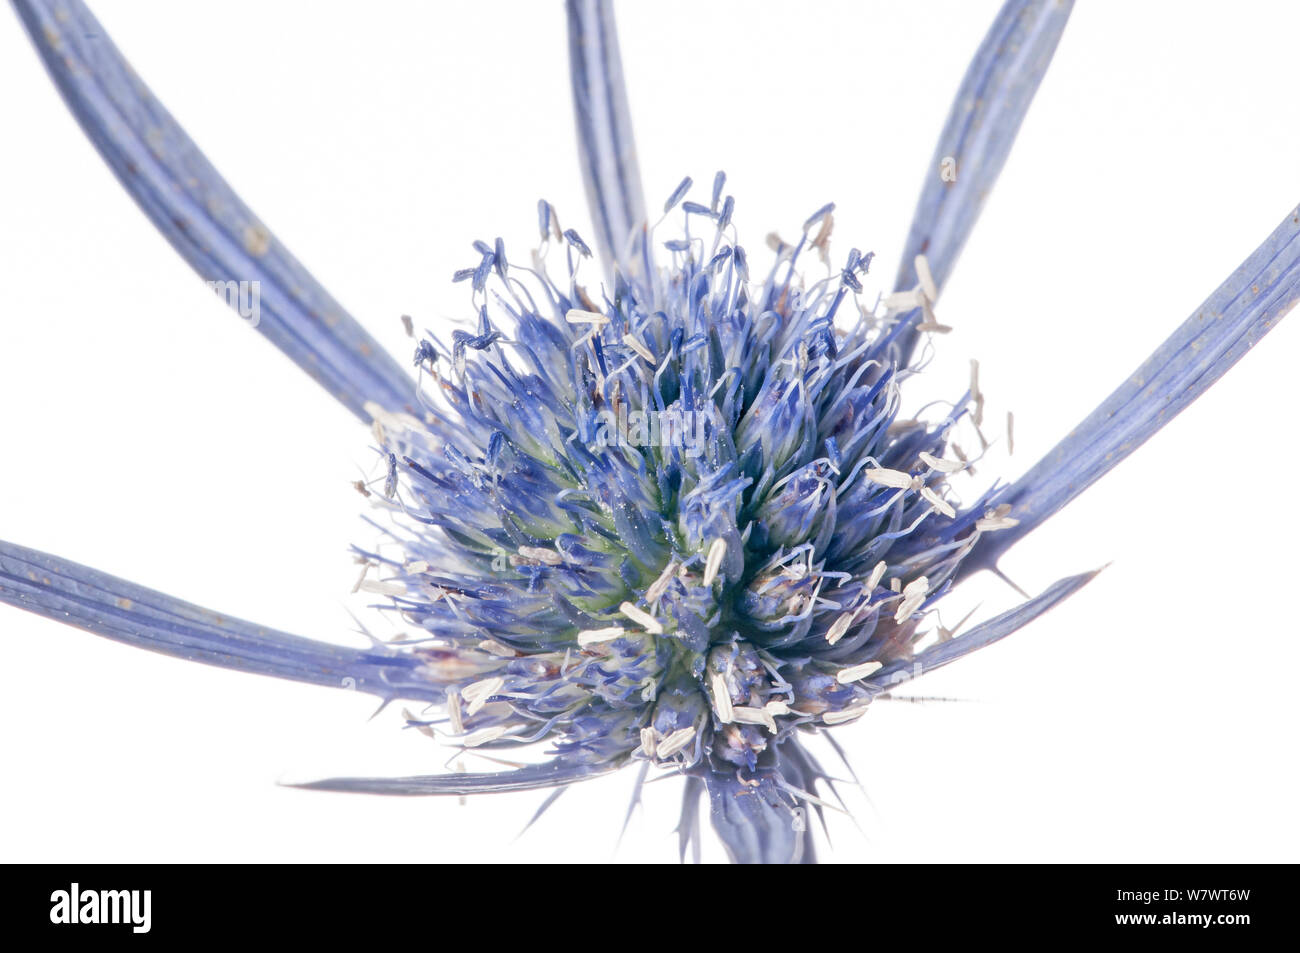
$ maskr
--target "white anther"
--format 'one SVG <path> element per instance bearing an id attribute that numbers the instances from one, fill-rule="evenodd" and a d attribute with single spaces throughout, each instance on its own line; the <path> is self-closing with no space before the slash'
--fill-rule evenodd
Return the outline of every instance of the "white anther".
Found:
<path id="1" fill-rule="evenodd" d="M 914 263 L 922 291 L 931 302 L 937 301 L 939 295 L 938 288 L 929 265 L 927 257 L 923 254 L 919 254 L 914 258 Z"/>
<path id="2" fill-rule="evenodd" d="M 903 597 L 895 614 L 895 622 L 901 625 L 924 601 L 928 594 L 928 579 L 922 576 L 907 584 L 902 590 Z"/>
<path id="3" fill-rule="evenodd" d="M 822 720 L 825 725 L 837 725 L 854 720 L 864 714 L 868 706 L 866 703 L 839 711 L 827 712 L 822 716 Z"/>
<path id="4" fill-rule="evenodd" d="M 826 641 L 831 645 L 835 645 L 844 635 L 848 630 L 854 620 L 855 612 L 845 612 L 838 616 L 826 633 Z"/>
<path id="5" fill-rule="evenodd" d="M 883 663 L 876 661 L 871 661 L 840 670 L 835 678 L 840 685 L 847 685 L 873 674 L 883 667 Z"/>
<path id="6" fill-rule="evenodd" d="M 933 455 L 927 452 L 923 451 L 918 454 L 920 460 L 932 469 L 944 473 L 954 473 L 959 472 L 965 468 L 964 462 L 947 460 Z"/>
<path id="7" fill-rule="evenodd" d="M 577 309 L 570 309 L 565 316 L 567 321 L 572 324 L 604 325 L 609 323 L 609 319 L 606 315 L 596 312 Z"/>
<path id="8" fill-rule="evenodd" d="M 867 582 L 866 589 L 869 595 L 879 584 L 887 570 L 887 564 L 883 560 L 878 562 L 872 571 Z"/>
<path id="9" fill-rule="evenodd" d="M 902 471 L 878 467 L 869 467 L 862 470 L 863 476 L 869 481 L 877 484 L 900 489 L 908 489 L 912 488 L 914 481 L 911 475 Z"/>
<path id="10" fill-rule="evenodd" d="M 741 724 L 761 725 L 767 727 L 770 733 L 775 734 L 777 729 L 773 715 L 764 709 L 745 706 L 739 706 L 733 709 L 734 721 Z"/>
<path id="11" fill-rule="evenodd" d="M 359 583 L 358 590 L 391 596 L 400 596 L 406 594 L 407 590 L 402 583 L 367 580 L 363 580 Z"/>
<path id="12" fill-rule="evenodd" d="M 894 312 L 910 311 L 921 307 L 923 297 L 917 290 L 896 292 L 885 297 L 883 304 L 889 311 Z"/>
<path id="13" fill-rule="evenodd" d="M 657 741 L 657 733 L 653 727 L 645 727 L 640 730 L 640 736 L 641 748 L 646 757 L 652 759 L 656 757 Z"/>
<path id="14" fill-rule="evenodd" d="M 716 578 L 726 551 L 726 542 L 721 537 L 713 541 L 708 552 L 703 578 L 703 585 L 707 587 L 711 586 Z"/>
<path id="15" fill-rule="evenodd" d="M 714 673 L 711 677 L 711 692 L 718 717 L 724 723 L 732 723 L 734 719 L 734 712 L 730 694 L 725 677 L 722 673 Z"/>
<path id="16" fill-rule="evenodd" d="M 620 611 L 626 616 L 641 626 L 648 632 L 655 635 L 663 634 L 664 630 L 662 624 L 654 617 L 642 609 L 627 601 L 620 604 Z"/>
<path id="17" fill-rule="evenodd" d="M 645 598 L 648 603 L 653 605 L 661 598 L 672 580 L 674 574 L 677 570 L 678 566 L 675 560 L 671 560 L 660 575 L 645 592 Z"/>
<path id="18" fill-rule="evenodd" d="M 664 760 L 670 758 L 688 746 L 695 737 L 696 730 L 692 725 L 672 732 L 657 745 L 657 759 Z"/>
<path id="19" fill-rule="evenodd" d="M 1019 525 L 1019 520 L 1007 517 L 996 517 L 990 518 L 986 517 L 976 521 L 975 526 L 976 530 L 982 532 L 988 532 L 1012 528 Z"/>
<path id="20" fill-rule="evenodd" d="M 511 730 L 503 724 L 480 729 L 470 733 L 461 740 L 461 744 L 466 747 L 476 747 L 497 740 L 507 734 Z"/>
<path id="21" fill-rule="evenodd" d="M 791 710 L 786 702 L 779 700 L 773 700 L 766 703 L 764 707 L 765 711 L 774 716 L 780 716 L 790 714 Z"/>
<path id="22" fill-rule="evenodd" d="M 504 679 L 500 677 L 492 677 L 472 683 L 461 690 L 461 695 L 467 703 L 466 713 L 472 716 L 484 707 L 490 697 L 500 691 L 505 685 Z"/>
<path id="23" fill-rule="evenodd" d="M 935 491 L 929 487 L 922 487 L 920 493 L 923 498 L 932 505 L 935 510 L 950 518 L 954 518 L 957 515 L 955 509 Z"/>
<path id="24" fill-rule="evenodd" d="M 479 643 L 479 650 L 499 657 L 510 658 L 514 657 L 517 653 L 511 648 L 491 639 L 485 639 Z"/>
<path id="25" fill-rule="evenodd" d="M 620 626 L 610 626 L 591 630 L 583 630 L 578 633 L 577 638 L 579 646 L 584 648 L 594 644 L 611 641 L 624 635 L 626 630 Z"/>
<path id="26" fill-rule="evenodd" d="M 623 341 L 629 348 L 646 361 L 653 365 L 656 361 L 653 353 L 636 337 L 629 333 L 624 336 Z"/>
<path id="27" fill-rule="evenodd" d="M 452 729 L 455 734 L 459 735 L 464 733 L 464 727 L 462 718 L 460 694 L 457 690 L 453 689 L 447 693 L 447 708 L 450 722 Z"/>

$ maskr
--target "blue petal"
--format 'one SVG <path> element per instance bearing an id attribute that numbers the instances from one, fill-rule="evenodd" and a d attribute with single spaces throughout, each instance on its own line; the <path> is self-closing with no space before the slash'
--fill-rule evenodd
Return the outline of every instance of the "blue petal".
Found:
<path id="1" fill-rule="evenodd" d="M 114 640 L 186 660 L 326 686 L 355 689 L 390 699 L 440 701 L 444 692 L 421 674 L 422 661 L 413 654 L 398 654 L 381 646 L 360 650 L 291 635 L 209 610 L 48 554 L 0 541 L 0 601 Z"/>
<path id="2" fill-rule="evenodd" d="M 913 260 L 917 254 L 926 254 L 935 282 L 942 290 L 959 255 L 1002 168 L 1039 85 L 1049 65 L 1072 8 L 1072 0 L 1006 0 L 967 70 L 939 139 L 912 222 L 896 282 L 897 290 L 911 289 L 919 283 Z M 956 181 L 946 181 L 941 175 L 941 164 L 947 159 L 955 160 Z M 905 358 L 910 352 L 914 334 L 900 345 Z"/>
<path id="3" fill-rule="evenodd" d="M 612 286 L 612 270 L 616 264 L 629 277 L 640 276 L 644 263 L 634 248 L 633 235 L 645 225 L 646 213 L 612 7 L 609 0 L 567 0 L 571 80 L 582 171 L 601 257 Z"/>
<path id="4" fill-rule="evenodd" d="M 1206 390 L 1283 318 L 1300 297 L 1300 209 L 1295 209 L 1265 240 L 1120 387 L 1028 472 L 996 498 L 998 503 L 1011 503 L 1010 515 L 1019 525 L 982 536 L 961 567 L 961 575 L 994 566 L 999 556 L 1130 454 Z"/>
<path id="5" fill-rule="evenodd" d="M 885 666 L 865 684 L 884 692 L 895 686 L 946 665 L 1017 631 L 1077 591 L 1093 579 L 1101 571 L 1099 570 L 1060 579 L 1039 595 L 981 624 L 960 637 L 936 644 L 909 661 L 901 661 Z"/>
<path id="6" fill-rule="evenodd" d="M 305 270 L 242 202 L 124 60 L 98 22 L 79 0 L 15 0 L 15 7 L 51 77 L 82 128 L 128 192 L 163 235 L 205 281 L 260 282 L 259 331 L 357 416 L 368 421 L 365 403 L 371 400 L 392 411 L 411 407 L 415 388 L 406 373 Z"/>
<path id="7" fill-rule="evenodd" d="M 620 765 L 607 763 L 601 764 L 570 763 L 555 760 L 506 771 L 478 773 L 459 773 L 391 778 L 373 777 L 343 777 L 286 786 L 314 790 L 399 796 L 433 796 L 496 793 L 549 788 L 595 777 L 615 771 Z"/>

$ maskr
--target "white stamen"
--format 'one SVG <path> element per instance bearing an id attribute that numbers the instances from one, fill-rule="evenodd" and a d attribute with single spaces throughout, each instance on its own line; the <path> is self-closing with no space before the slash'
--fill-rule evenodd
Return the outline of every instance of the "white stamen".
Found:
<path id="1" fill-rule="evenodd" d="M 642 689 L 640 695 L 642 701 L 648 702 L 655 699 L 657 692 L 657 682 L 655 678 L 651 677 L 647 677 L 641 682 Z"/>
<path id="2" fill-rule="evenodd" d="M 428 562 L 421 560 L 416 560 L 407 563 L 404 567 L 408 573 L 415 574 L 420 574 L 427 573 L 431 567 Z"/>
<path id="3" fill-rule="evenodd" d="M 516 655 L 515 650 L 491 639 L 485 639 L 479 643 L 478 650 L 500 657 L 511 658 Z"/>
<path id="4" fill-rule="evenodd" d="M 923 498 L 932 505 L 933 508 L 942 514 L 950 518 L 956 517 L 956 510 L 936 492 L 929 487 L 922 487 L 920 493 Z"/>
<path id="5" fill-rule="evenodd" d="M 771 700 L 764 707 L 765 711 L 774 716 L 780 716 L 789 714 L 791 710 L 786 702 L 779 700 Z"/>
<path id="6" fill-rule="evenodd" d="M 919 308 L 922 303 L 922 298 L 919 292 L 912 290 L 892 293 L 884 298 L 884 305 L 889 311 L 896 312 L 909 311 Z"/>
<path id="7" fill-rule="evenodd" d="M 662 596 L 671 582 L 678 565 L 675 560 L 671 560 L 660 575 L 645 592 L 645 599 L 650 605 L 656 603 Z"/>
<path id="8" fill-rule="evenodd" d="M 876 672 L 883 667 L 883 663 L 876 661 L 870 661 L 853 667 L 843 669 L 837 673 L 836 679 L 839 684 L 845 685 L 850 684 Z"/>
<path id="9" fill-rule="evenodd" d="M 648 632 L 655 635 L 661 635 L 664 631 L 662 624 L 654 617 L 642 609 L 629 602 L 624 601 L 619 607 L 621 612 L 626 616 L 643 627 Z"/>
<path id="10" fill-rule="evenodd" d="M 977 430 L 983 422 L 984 397 L 979 388 L 979 362 L 972 358 L 970 362 L 971 367 L 970 386 L 971 398 L 974 403 L 974 408 L 972 420 Z M 980 438 L 983 444 L 983 438 L 981 433 Z"/>
<path id="11" fill-rule="evenodd" d="M 737 723 L 746 724 L 763 725 L 773 734 L 778 733 L 773 713 L 764 708 L 757 708 L 746 706 L 734 708 L 735 719 Z"/>
<path id="12" fill-rule="evenodd" d="M 871 593 L 879 584 L 884 575 L 887 570 L 887 564 L 882 560 L 876 564 L 871 573 L 867 583 L 867 592 Z"/>
<path id="13" fill-rule="evenodd" d="M 939 294 L 927 257 L 923 254 L 919 254 L 914 258 L 914 263 L 922 291 L 931 302 L 937 301 Z"/>
<path id="14" fill-rule="evenodd" d="M 359 583 L 358 590 L 391 596 L 400 596 L 406 594 L 407 590 L 403 583 L 363 580 Z"/>
<path id="15" fill-rule="evenodd" d="M 715 580 L 726 552 L 726 545 L 725 540 L 718 538 L 713 541 L 708 552 L 703 578 L 703 585 L 707 587 L 711 586 Z"/>
<path id="16" fill-rule="evenodd" d="M 822 720 L 825 725 L 837 725 L 854 720 L 864 714 L 868 706 L 866 703 L 839 711 L 828 712 L 822 715 Z"/>
<path id="17" fill-rule="evenodd" d="M 949 334 L 953 330 L 952 326 L 940 323 L 936 321 L 925 321 L 916 325 L 917 331 L 941 334 Z"/>
<path id="18" fill-rule="evenodd" d="M 621 637 L 625 634 L 625 629 L 620 626 L 611 626 L 597 629 L 580 631 L 577 636 L 577 640 L 580 647 L 587 647 L 593 644 L 605 642 Z"/>
<path id="19" fill-rule="evenodd" d="M 665 760 L 671 757 L 689 745 L 694 738 L 696 730 L 692 725 L 673 732 L 658 744 L 657 755 L 658 759 Z"/>
<path id="20" fill-rule="evenodd" d="M 653 727 L 645 727 L 640 730 L 640 736 L 641 748 L 643 752 L 647 757 L 652 759 L 656 757 L 657 737 L 657 733 Z"/>
<path id="21" fill-rule="evenodd" d="M 500 677 L 492 677 L 475 682 L 465 687 L 461 692 L 462 697 L 468 702 L 466 713 L 472 716 L 482 709 L 490 697 L 500 691 L 504 686 L 504 679 Z"/>
<path id="22" fill-rule="evenodd" d="M 948 460 L 935 456 L 927 452 L 923 451 L 918 454 L 920 460 L 930 468 L 943 473 L 954 473 L 959 472 L 965 468 L 965 464 L 961 462 Z"/>
<path id="23" fill-rule="evenodd" d="M 464 727 L 462 717 L 460 693 L 454 689 L 447 693 L 447 706 L 450 724 L 454 733 L 459 735 L 464 733 Z"/>
<path id="24" fill-rule="evenodd" d="M 714 673 L 711 678 L 711 692 L 716 710 L 719 718 L 723 723 L 732 723 L 734 719 L 734 711 L 730 694 L 725 677 L 722 673 Z"/>
<path id="25" fill-rule="evenodd" d="M 606 315 L 595 312 L 577 309 L 570 309 L 566 314 L 566 320 L 572 324 L 589 324 L 597 326 L 604 325 L 609 323 L 609 319 Z"/>
<path id="26" fill-rule="evenodd" d="M 877 467 L 869 467 L 862 470 L 863 476 L 869 481 L 877 484 L 900 489 L 910 489 L 913 485 L 913 477 L 909 474 L 899 470 Z"/>
<path id="27" fill-rule="evenodd" d="M 838 616 L 826 633 L 826 641 L 831 645 L 835 645 L 844 635 L 848 630 L 854 619 L 856 612 L 845 612 Z"/>
<path id="28" fill-rule="evenodd" d="M 1008 410 L 1006 427 L 1008 446 L 1008 455 L 1014 454 L 1014 417 L 1012 412 Z"/>
<path id="29" fill-rule="evenodd" d="M 982 532 L 988 532 L 1012 528 L 1019 525 L 1019 520 L 1007 517 L 998 517 L 990 518 L 986 517 L 976 521 L 975 526 L 976 530 Z"/>
<path id="30" fill-rule="evenodd" d="M 499 725 L 480 729 L 470 733 L 462 739 L 461 744 L 467 747 L 476 747 L 496 740 L 507 734 L 510 730 L 507 726 Z"/>
<path id="31" fill-rule="evenodd" d="M 656 363 L 653 353 L 636 337 L 629 333 L 624 336 L 623 341 L 627 346 L 639 356 L 652 365 Z"/>
<path id="32" fill-rule="evenodd" d="M 895 622 L 901 625 L 924 602 L 928 592 L 928 579 L 922 576 L 907 584 L 902 590 L 903 598 L 900 603 L 895 614 Z"/>

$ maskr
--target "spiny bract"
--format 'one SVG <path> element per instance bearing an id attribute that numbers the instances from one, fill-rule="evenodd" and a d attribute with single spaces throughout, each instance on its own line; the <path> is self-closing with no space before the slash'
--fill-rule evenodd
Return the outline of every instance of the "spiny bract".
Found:
<path id="1" fill-rule="evenodd" d="M 449 348 L 431 336 L 418 345 L 425 419 L 370 408 L 390 471 L 381 505 L 392 508 L 403 557 L 364 553 L 381 570 L 368 587 L 393 596 L 393 608 L 421 632 L 404 638 L 446 688 L 446 715 L 407 716 L 472 748 L 495 749 L 547 740 L 565 764 L 612 765 L 641 760 L 682 769 L 743 809 L 784 811 L 797 820 L 800 796 L 822 775 L 795 735 L 853 720 L 906 672 L 918 641 L 935 631 L 922 622 L 978 535 L 1014 522 L 980 502 L 956 512 L 946 478 L 965 464 L 945 457 L 950 429 L 965 412 L 970 394 L 935 423 L 899 419 L 899 334 L 905 313 L 930 304 L 924 285 L 873 313 L 857 297 L 872 256 L 853 249 L 840 269 L 829 267 L 830 205 L 808 218 L 795 245 L 768 237 L 776 260 L 763 278 L 751 282 L 749 256 L 735 240 L 733 205 L 718 174 L 709 206 L 687 201 L 688 178 L 665 205 L 685 220 L 683 237 L 664 242 L 671 266 L 650 265 L 651 229 L 639 239 L 637 276 L 616 275 L 611 290 L 581 282 L 589 250 L 574 230 L 563 231 L 549 203 L 538 204 L 542 244 L 530 267 L 508 264 L 503 243 L 477 242 L 480 263 L 455 275 L 472 284 L 478 329 L 454 331 Z M 829 276 L 805 286 L 796 266 L 815 251 Z M 544 267 L 547 250 L 565 256 L 565 278 L 554 282 Z"/>

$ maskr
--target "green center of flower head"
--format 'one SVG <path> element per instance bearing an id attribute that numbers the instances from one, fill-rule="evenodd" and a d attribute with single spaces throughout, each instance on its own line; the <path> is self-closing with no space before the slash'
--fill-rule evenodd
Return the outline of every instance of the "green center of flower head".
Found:
<path id="1" fill-rule="evenodd" d="M 672 264 L 616 275 L 598 292 L 580 278 L 586 245 L 541 202 L 542 245 L 528 269 L 508 264 L 503 243 L 475 243 L 481 262 L 455 276 L 472 284 L 477 327 L 422 341 L 415 359 L 426 376 L 424 418 L 372 411 L 389 463 L 388 494 L 405 560 L 382 560 L 392 577 L 379 584 L 405 619 L 423 630 L 412 646 L 447 689 L 447 715 L 414 720 L 472 746 L 503 747 L 547 740 L 570 761 L 608 762 L 632 759 L 745 773 L 759 768 L 790 731 L 852 721 L 912 658 L 926 611 L 979 533 L 997 528 L 1002 515 L 977 505 L 959 514 L 950 502 L 947 477 L 965 465 L 946 456 L 949 430 L 965 412 L 966 400 L 934 423 L 899 418 L 902 319 L 920 309 L 931 328 L 934 291 L 921 258 L 922 286 L 873 308 L 861 299 L 870 257 L 852 249 L 841 268 L 829 265 L 830 205 L 810 217 L 795 244 L 769 239 L 774 261 L 764 277 L 753 281 L 718 176 L 711 205 L 682 202 L 687 182 L 667 205 L 685 214 L 682 236 L 665 242 Z M 820 256 L 828 276 L 805 281 L 796 266 L 808 254 Z M 552 279 L 545 258 L 560 253 L 566 277 Z"/>

